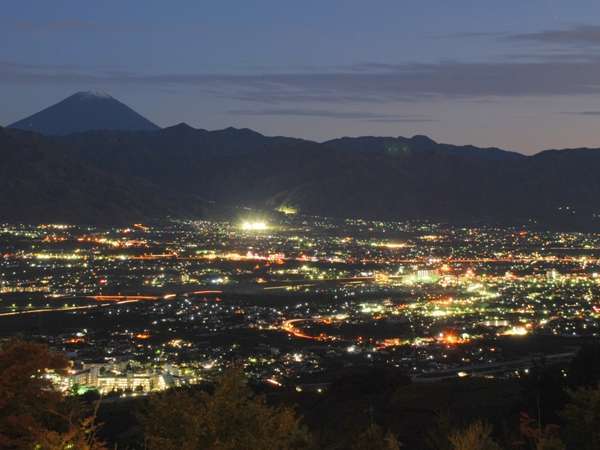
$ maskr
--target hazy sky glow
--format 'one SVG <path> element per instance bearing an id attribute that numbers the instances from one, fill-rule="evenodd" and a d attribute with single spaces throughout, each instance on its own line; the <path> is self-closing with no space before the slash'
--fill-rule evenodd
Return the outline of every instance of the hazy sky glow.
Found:
<path id="1" fill-rule="evenodd" d="M 55 0 L 21 0 L 5 2 L 0 20 L 0 125 L 14 122 L 79 90 L 100 90 L 108 92 L 163 127 L 183 121 L 200 128 L 248 127 L 267 134 L 279 134 L 322 140 L 345 135 L 403 135 L 426 134 L 441 142 L 504 147 L 527 153 L 548 148 L 600 145 L 600 3 L 592 0 L 562 1 L 557 0 L 441 1 L 408 2 L 392 0 L 216 1 L 179 0 L 175 2 L 144 0 L 90 2 Z"/>

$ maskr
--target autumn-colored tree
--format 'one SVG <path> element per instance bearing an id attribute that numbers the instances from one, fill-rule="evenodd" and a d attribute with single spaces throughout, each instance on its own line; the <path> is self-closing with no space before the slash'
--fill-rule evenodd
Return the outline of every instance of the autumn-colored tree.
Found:
<path id="1" fill-rule="evenodd" d="M 247 385 L 243 372 L 233 368 L 220 379 L 213 393 L 195 390 L 183 390 L 167 392 L 150 399 L 142 420 L 144 427 L 147 448 L 151 450 L 256 450 L 287 450 L 307 448 L 310 440 L 307 431 L 300 425 L 300 420 L 290 407 L 273 407 L 267 404 L 264 397 L 255 395 Z"/>
<path id="2" fill-rule="evenodd" d="M 565 450 L 566 446 L 559 437 L 555 436 L 549 436 L 547 437 L 543 437 L 535 443 L 535 450 Z"/>
<path id="3" fill-rule="evenodd" d="M 43 450 L 61 450 L 69 448 L 75 450 L 100 450 L 104 448 L 95 438 L 93 418 L 81 420 L 81 412 L 76 403 L 67 399 L 53 387 L 46 375 L 48 370 L 60 372 L 66 368 L 67 362 L 63 356 L 49 351 L 45 345 L 15 340 L 11 340 L 0 348 L 0 449 L 18 449 L 33 448 Z"/>
<path id="4" fill-rule="evenodd" d="M 68 423 L 65 431 L 46 430 L 37 435 L 34 447 L 35 450 L 107 450 L 103 442 L 96 438 L 97 425 L 95 423 L 95 416 L 89 416 L 75 423 L 71 422 Z"/>
<path id="5" fill-rule="evenodd" d="M 501 450 L 501 448 L 492 438 L 492 427 L 487 423 L 480 421 L 476 421 L 462 430 L 453 432 L 449 438 L 453 450 Z"/>
<path id="6" fill-rule="evenodd" d="M 520 429 L 522 436 L 528 440 L 536 450 L 565 450 L 565 446 L 560 437 L 560 429 L 557 425 L 551 424 L 542 427 L 526 413 L 522 413 L 520 417 Z"/>
<path id="7" fill-rule="evenodd" d="M 359 434 L 352 446 L 352 450 L 399 450 L 401 446 L 394 434 L 390 432 L 385 433 L 381 427 L 374 423 L 373 423 L 368 426 L 366 430 Z"/>

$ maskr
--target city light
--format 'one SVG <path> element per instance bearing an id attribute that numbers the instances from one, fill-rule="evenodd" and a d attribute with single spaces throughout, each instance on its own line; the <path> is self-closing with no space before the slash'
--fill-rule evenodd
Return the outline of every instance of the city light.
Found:
<path id="1" fill-rule="evenodd" d="M 510 336 L 524 336 L 528 334 L 529 332 L 526 327 L 520 326 L 516 326 L 510 328 L 502 333 L 503 335 Z"/>
<path id="2" fill-rule="evenodd" d="M 255 382 L 295 387 L 299 376 L 325 373 L 330 365 L 364 364 L 400 367 L 414 377 L 478 377 L 487 372 L 472 371 L 471 366 L 488 367 L 500 373 L 523 373 L 530 363 L 525 350 L 507 362 L 504 345 L 519 340 L 599 336 L 600 258 L 586 249 L 600 247 L 600 238 L 597 234 L 529 231 L 528 239 L 515 241 L 511 228 L 478 229 L 403 222 L 338 221 L 322 217 L 282 215 L 270 220 L 254 215 L 234 223 L 223 221 L 177 221 L 149 227 L 102 228 L 78 226 L 62 229 L 6 224 L 2 228 L 7 249 L 0 256 L 4 277 L 0 279 L 0 320 L 62 314 L 85 320 L 74 333 L 48 337 L 54 345 L 84 354 L 91 347 L 103 349 L 93 363 L 74 356 L 73 370 L 59 381 L 63 386 L 85 386 L 106 394 L 133 389 L 136 395 L 210 380 L 227 368 L 232 356 L 248 361 L 245 369 Z M 98 326 L 84 326 L 91 315 L 98 318 Z M 196 330 L 201 340 L 192 339 L 190 329 Z"/>
<path id="3" fill-rule="evenodd" d="M 257 221 L 249 220 L 245 220 L 241 222 L 240 228 L 245 231 L 264 231 L 268 229 L 269 227 L 267 223 L 263 221 L 255 220 Z"/>

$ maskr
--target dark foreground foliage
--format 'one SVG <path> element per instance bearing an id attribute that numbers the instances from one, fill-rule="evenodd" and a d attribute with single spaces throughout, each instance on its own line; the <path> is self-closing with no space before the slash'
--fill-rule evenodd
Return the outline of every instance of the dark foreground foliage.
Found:
<path id="1" fill-rule="evenodd" d="M 50 380 L 46 376 L 47 368 L 58 372 L 66 369 L 67 361 L 63 356 L 49 351 L 45 345 L 16 341 L 10 341 L 0 349 L 0 449 L 64 450 L 68 449 L 87 450 L 102 450 L 106 448 L 96 437 L 96 428 L 93 410 L 89 411 L 81 404 L 72 398 L 64 396 L 52 388 Z"/>
<path id="2" fill-rule="evenodd" d="M 600 450 L 600 362 L 598 346 L 583 347 L 569 367 L 536 367 L 522 380 L 493 380 L 477 379 L 415 384 L 396 370 L 354 370 L 339 377 L 325 393 L 300 393 L 282 390 L 259 393 L 249 385 L 241 370 L 233 369 L 225 373 L 215 385 L 172 390 L 144 399 L 102 402 L 98 411 L 98 398 L 65 396 L 51 388 L 46 369 L 60 371 L 66 369 L 66 360 L 40 344 L 10 341 L 0 349 L 0 449 L 97 450 L 108 448 L 134 449 L 235 450 L 367 449 L 494 450 Z"/>

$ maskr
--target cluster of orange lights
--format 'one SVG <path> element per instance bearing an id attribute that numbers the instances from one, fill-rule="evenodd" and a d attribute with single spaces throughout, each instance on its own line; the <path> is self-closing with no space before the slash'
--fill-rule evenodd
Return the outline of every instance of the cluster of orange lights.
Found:
<path id="1" fill-rule="evenodd" d="M 453 332 L 441 332 L 437 337 L 437 341 L 443 344 L 448 345 L 455 345 L 468 343 L 471 340 L 467 337 L 458 335 Z"/>
<path id="2" fill-rule="evenodd" d="M 381 348 L 396 347 L 406 345 L 410 343 L 406 339 L 396 338 L 389 338 L 379 342 L 378 343 L 378 347 Z"/>
<path id="3" fill-rule="evenodd" d="M 219 259 L 233 261 L 267 261 L 273 263 L 279 264 L 283 264 L 286 260 L 286 256 L 281 253 L 265 255 L 261 255 L 247 251 L 246 255 L 234 252 L 229 252 L 231 253 L 219 254 L 211 253 L 200 257 L 201 259 L 205 259 L 212 260 Z"/>
<path id="4" fill-rule="evenodd" d="M 67 240 L 67 238 L 63 236 L 53 235 L 46 235 L 42 241 L 42 242 L 47 243 L 58 242 L 62 242 Z"/>
<path id="5" fill-rule="evenodd" d="M 137 223 L 133 225 L 133 227 L 142 231 L 144 231 L 146 232 L 150 230 L 150 228 L 140 223 Z"/>
<path id="6" fill-rule="evenodd" d="M 166 254 L 147 254 L 135 256 L 133 256 L 129 259 L 138 260 L 156 260 L 169 259 L 176 258 L 178 255 L 175 253 L 168 253 Z"/>
<path id="7" fill-rule="evenodd" d="M 92 243 L 98 245 L 103 245 L 118 248 L 145 247 L 147 247 L 147 243 L 142 240 L 112 240 L 107 238 L 95 236 L 82 236 L 77 238 L 77 242 L 88 243 Z"/>
<path id="8" fill-rule="evenodd" d="M 322 333 L 316 336 L 309 335 L 299 329 L 293 324 L 304 321 L 304 319 L 292 319 L 285 321 L 282 325 L 282 329 L 286 332 L 295 337 L 303 339 L 308 339 L 320 341 L 334 340 L 337 338 Z"/>

